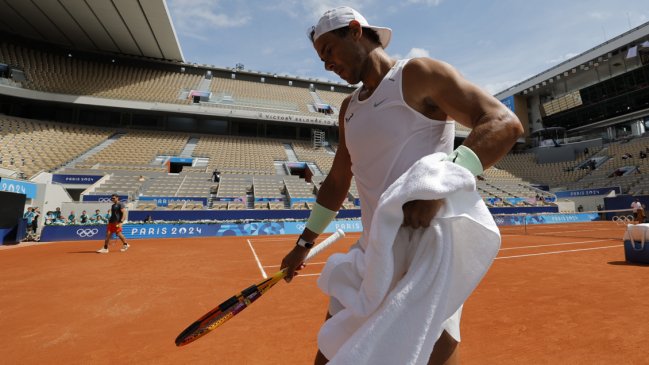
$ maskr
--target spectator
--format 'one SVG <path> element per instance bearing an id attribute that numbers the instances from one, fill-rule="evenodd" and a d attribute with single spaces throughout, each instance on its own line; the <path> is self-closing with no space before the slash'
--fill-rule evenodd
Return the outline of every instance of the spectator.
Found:
<path id="1" fill-rule="evenodd" d="M 76 217 L 74 211 L 71 211 L 68 217 L 68 224 L 76 224 Z"/>
<path id="2" fill-rule="evenodd" d="M 35 213 L 34 212 L 34 208 L 30 207 L 28 207 L 26 212 L 24 213 L 23 218 L 26 219 L 27 222 L 26 229 L 28 235 L 31 229 L 32 222 L 34 218 Z"/>
<path id="3" fill-rule="evenodd" d="M 589 151 L 589 150 L 587 147 L 583 149 L 585 150 L 583 151 L 584 155 L 588 155 Z"/>
<path id="4" fill-rule="evenodd" d="M 104 218 L 105 222 L 109 222 L 111 214 L 111 209 L 110 209 L 106 212 L 108 213 L 104 215 Z"/>
<path id="5" fill-rule="evenodd" d="M 646 155 L 645 151 L 641 150 L 639 153 L 640 160 L 641 159 L 647 158 L 647 153 Z"/>
<path id="6" fill-rule="evenodd" d="M 583 212 L 584 209 L 582 205 L 581 204 L 577 207 L 577 211 L 579 212 Z"/>
<path id="7" fill-rule="evenodd" d="M 145 181 L 145 177 L 142 175 L 140 175 L 138 179 L 138 181 L 142 182 Z"/>
<path id="8" fill-rule="evenodd" d="M 151 215 L 152 214 L 150 214 L 145 217 L 144 223 L 153 223 L 153 219 Z"/>
<path id="9" fill-rule="evenodd" d="M 104 223 L 104 218 L 101 214 L 99 209 L 98 208 L 95 212 L 95 214 L 90 217 L 90 221 L 93 223 L 97 224 L 101 224 Z"/>
<path id="10" fill-rule="evenodd" d="M 603 208 L 601 204 L 598 204 L 597 207 L 597 211 L 599 212 L 603 211 Z M 600 219 L 601 220 L 605 220 L 605 214 L 603 213 L 599 213 Z"/>
<path id="11" fill-rule="evenodd" d="M 89 217 L 87 216 L 87 212 L 84 210 L 83 210 L 81 215 L 80 216 L 80 223 L 82 224 L 86 224 L 88 223 Z"/>
<path id="12" fill-rule="evenodd" d="M 643 210 L 643 208 L 642 204 L 638 201 L 640 200 L 636 198 L 631 204 L 631 208 L 633 212 L 634 220 L 639 223 L 641 222 L 639 220 L 640 216 L 640 210 Z M 642 213 L 643 222 L 644 220 L 644 210 Z"/>
<path id="13" fill-rule="evenodd" d="M 220 181 L 220 173 L 216 168 L 213 172 L 212 177 L 213 182 L 219 183 Z"/>
<path id="14" fill-rule="evenodd" d="M 39 219 L 41 214 L 39 208 L 34 206 L 33 211 L 34 214 L 31 227 L 32 228 L 32 232 L 35 236 L 36 235 L 38 228 L 38 219 Z"/>
<path id="15" fill-rule="evenodd" d="M 57 207 L 53 213 L 53 216 L 54 220 L 58 220 L 62 218 L 63 215 L 62 214 L 60 207 Z"/>
<path id="16" fill-rule="evenodd" d="M 45 220 L 44 224 L 47 225 L 53 224 L 56 219 L 56 217 L 53 211 L 47 211 L 45 216 Z"/>

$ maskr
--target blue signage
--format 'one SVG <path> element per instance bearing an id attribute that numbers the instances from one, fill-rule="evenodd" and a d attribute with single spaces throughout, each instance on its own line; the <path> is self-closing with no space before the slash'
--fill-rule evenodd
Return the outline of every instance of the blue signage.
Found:
<path id="1" fill-rule="evenodd" d="M 598 212 L 593 212 L 591 213 L 576 213 L 554 214 L 537 214 L 515 215 L 495 215 L 494 220 L 498 226 L 530 225 L 539 224 L 551 224 L 572 223 L 596 221 L 603 219 Z"/>
<path id="2" fill-rule="evenodd" d="M 620 187 L 603 187 L 599 188 L 594 188 L 590 189 L 576 190 L 560 191 L 554 192 L 557 198 L 568 198 L 572 197 L 593 196 L 597 196 L 606 195 L 613 191 L 617 194 L 621 193 Z"/>
<path id="3" fill-rule="evenodd" d="M 85 202 L 91 202 L 108 203 L 112 203 L 110 199 L 112 195 L 113 194 L 96 194 L 98 195 L 92 194 L 94 195 L 82 195 L 82 201 Z M 120 201 L 125 202 L 128 200 L 128 196 L 122 195 L 118 195 L 120 199 Z"/>
<path id="4" fill-rule="evenodd" d="M 174 163 L 189 164 L 191 165 L 193 161 L 193 159 L 191 158 L 171 157 L 169 160 L 169 162 Z"/>
<path id="5" fill-rule="evenodd" d="M 305 222 L 254 222 L 241 224 L 192 224 L 188 223 L 178 224 L 124 224 L 123 229 L 123 234 L 128 239 L 175 238 L 209 237 L 222 236 L 257 236 L 266 235 L 299 234 L 304 230 Z M 74 225 L 64 226 L 53 225 L 44 227 L 40 237 L 42 242 L 62 241 L 101 240 L 105 239 L 106 231 L 106 225 Z M 362 232 L 362 226 L 360 220 L 336 220 L 329 224 L 324 232 L 332 233 L 341 228 L 346 232 Z"/>
<path id="6" fill-rule="evenodd" d="M 8 178 L 0 178 L 0 191 L 3 191 L 15 193 L 25 194 L 28 199 L 32 199 L 36 197 L 37 191 L 37 185 L 33 183 L 22 181 L 15 180 Z"/>
<path id="7" fill-rule="evenodd" d="M 167 207 L 171 203 L 185 202 L 198 201 L 202 202 L 205 207 L 208 203 L 208 198 L 204 197 L 170 197 L 148 196 L 140 196 L 139 199 L 141 201 L 155 201 L 157 206 L 162 207 Z"/>
<path id="8" fill-rule="evenodd" d="M 78 184 L 89 185 L 93 184 L 102 178 L 104 176 L 98 175 L 77 175 L 57 174 L 52 175 L 52 183 L 69 184 Z"/>
<path id="9" fill-rule="evenodd" d="M 514 97 L 513 95 L 501 100 L 500 100 L 503 104 L 513 112 L 515 112 L 515 106 Z"/>

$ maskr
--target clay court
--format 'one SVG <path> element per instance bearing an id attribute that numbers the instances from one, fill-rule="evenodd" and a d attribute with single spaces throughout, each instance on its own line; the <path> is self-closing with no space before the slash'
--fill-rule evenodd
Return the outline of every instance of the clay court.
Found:
<path id="1" fill-rule="evenodd" d="M 327 300 L 316 286 L 316 280 L 327 254 L 345 251 L 359 235 L 352 233 L 312 261 L 291 284 L 280 283 L 253 305 L 220 328 L 181 349 L 174 345 L 174 339 L 186 326 L 227 298 L 262 279 L 262 270 L 269 274 L 277 271 L 281 259 L 294 243 L 295 236 L 232 237 L 197 239 L 138 240 L 127 253 L 120 253 L 116 243 L 107 255 L 95 254 L 99 241 L 44 243 L 0 247 L 0 329 L 0 351 L 3 364 L 309 364 L 316 350 L 316 334 L 325 314 Z M 649 267 L 625 262 L 622 239 L 568 237 L 513 234 L 505 232 L 499 256 L 484 280 L 465 305 L 463 315 L 461 356 L 462 364 L 640 364 L 647 360 L 646 342 L 649 332 L 644 313 L 649 299 L 647 280 Z"/>

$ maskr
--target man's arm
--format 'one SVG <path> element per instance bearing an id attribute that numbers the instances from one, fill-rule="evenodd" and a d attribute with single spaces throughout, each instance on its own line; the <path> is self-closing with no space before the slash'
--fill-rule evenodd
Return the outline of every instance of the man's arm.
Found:
<path id="1" fill-rule="evenodd" d="M 351 160 L 346 145 L 344 134 L 344 117 L 350 97 L 348 97 L 342 102 L 339 118 L 339 145 L 334 158 L 331 169 L 329 173 L 319 189 L 316 202 L 323 207 L 334 212 L 338 211 L 346 197 L 350 186 L 352 177 L 351 166 Z M 308 252 L 307 248 L 297 245 L 283 258 L 281 266 L 282 269 L 287 268 L 287 274 L 285 278 L 287 282 L 291 280 L 297 270 L 301 267 Z M 300 238 L 307 242 L 314 242 L 319 235 L 319 232 L 314 232 L 306 227 Z"/>
<path id="2" fill-rule="evenodd" d="M 465 79 L 450 65 L 427 58 L 418 58 L 410 61 L 403 70 L 403 87 L 404 99 L 408 105 L 430 119 L 443 120 L 454 120 L 472 130 L 463 145 L 477 155 L 479 167 L 484 170 L 493 165 L 509 151 L 516 141 L 523 133 L 523 128 L 517 117 L 494 97 Z M 444 202 L 437 200 L 428 201 L 414 200 L 403 205 L 404 225 L 416 228 L 429 226 L 430 222 Z"/>
<path id="3" fill-rule="evenodd" d="M 121 219 L 118 223 L 120 224 L 124 222 L 126 219 L 127 210 L 126 209 L 124 205 L 123 204 L 120 210 L 121 212 Z"/>
<path id="4" fill-rule="evenodd" d="M 446 63 L 426 58 L 421 58 L 410 61 L 407 66 L 409 72 L 404 74 L 404 81 L 412 90 L 409 94 L 408 100 L 426 112 L 432 108 L 439 108 L 447 117 L 467 127 L 472 129 L 463 144 L 474 152 L 479 158 L 484 170 L 489 168 L 507 154 L 516 141 L 524 132 L 522 125 L 518 119 L 510 110 L 494 97 L 464 78 L 451 66 Z"/>

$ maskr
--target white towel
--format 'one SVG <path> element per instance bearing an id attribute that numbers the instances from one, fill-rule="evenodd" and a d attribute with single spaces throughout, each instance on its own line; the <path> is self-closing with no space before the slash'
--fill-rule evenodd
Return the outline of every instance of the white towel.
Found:
<path id="1" fill-rule="evenodd" d="M 422 158 L 387 189 L 381 197 L 373 217 L 366 250 L 354 249 L 345 254 L 335 254 L 330 257 L 318 282 L 319 287 L 327 294 L 337 299 L 344 308 L 325 322 L 318 335 L 319 348 L 332 364 L 387 364 L 426 364 L 436 341 L 442 333 L 444 322 L 457 312 L 488 270 L 500 247 L 500 233 L 490 213 L 475 188 L 475 178 L 467 169 L 443 160 L 445 154 L 437 153 Z M 415 229 L 401 227 L 403 219 L 402 205 L 408 201 L 446 199 L 444 204 L 429 228 Z"/>

